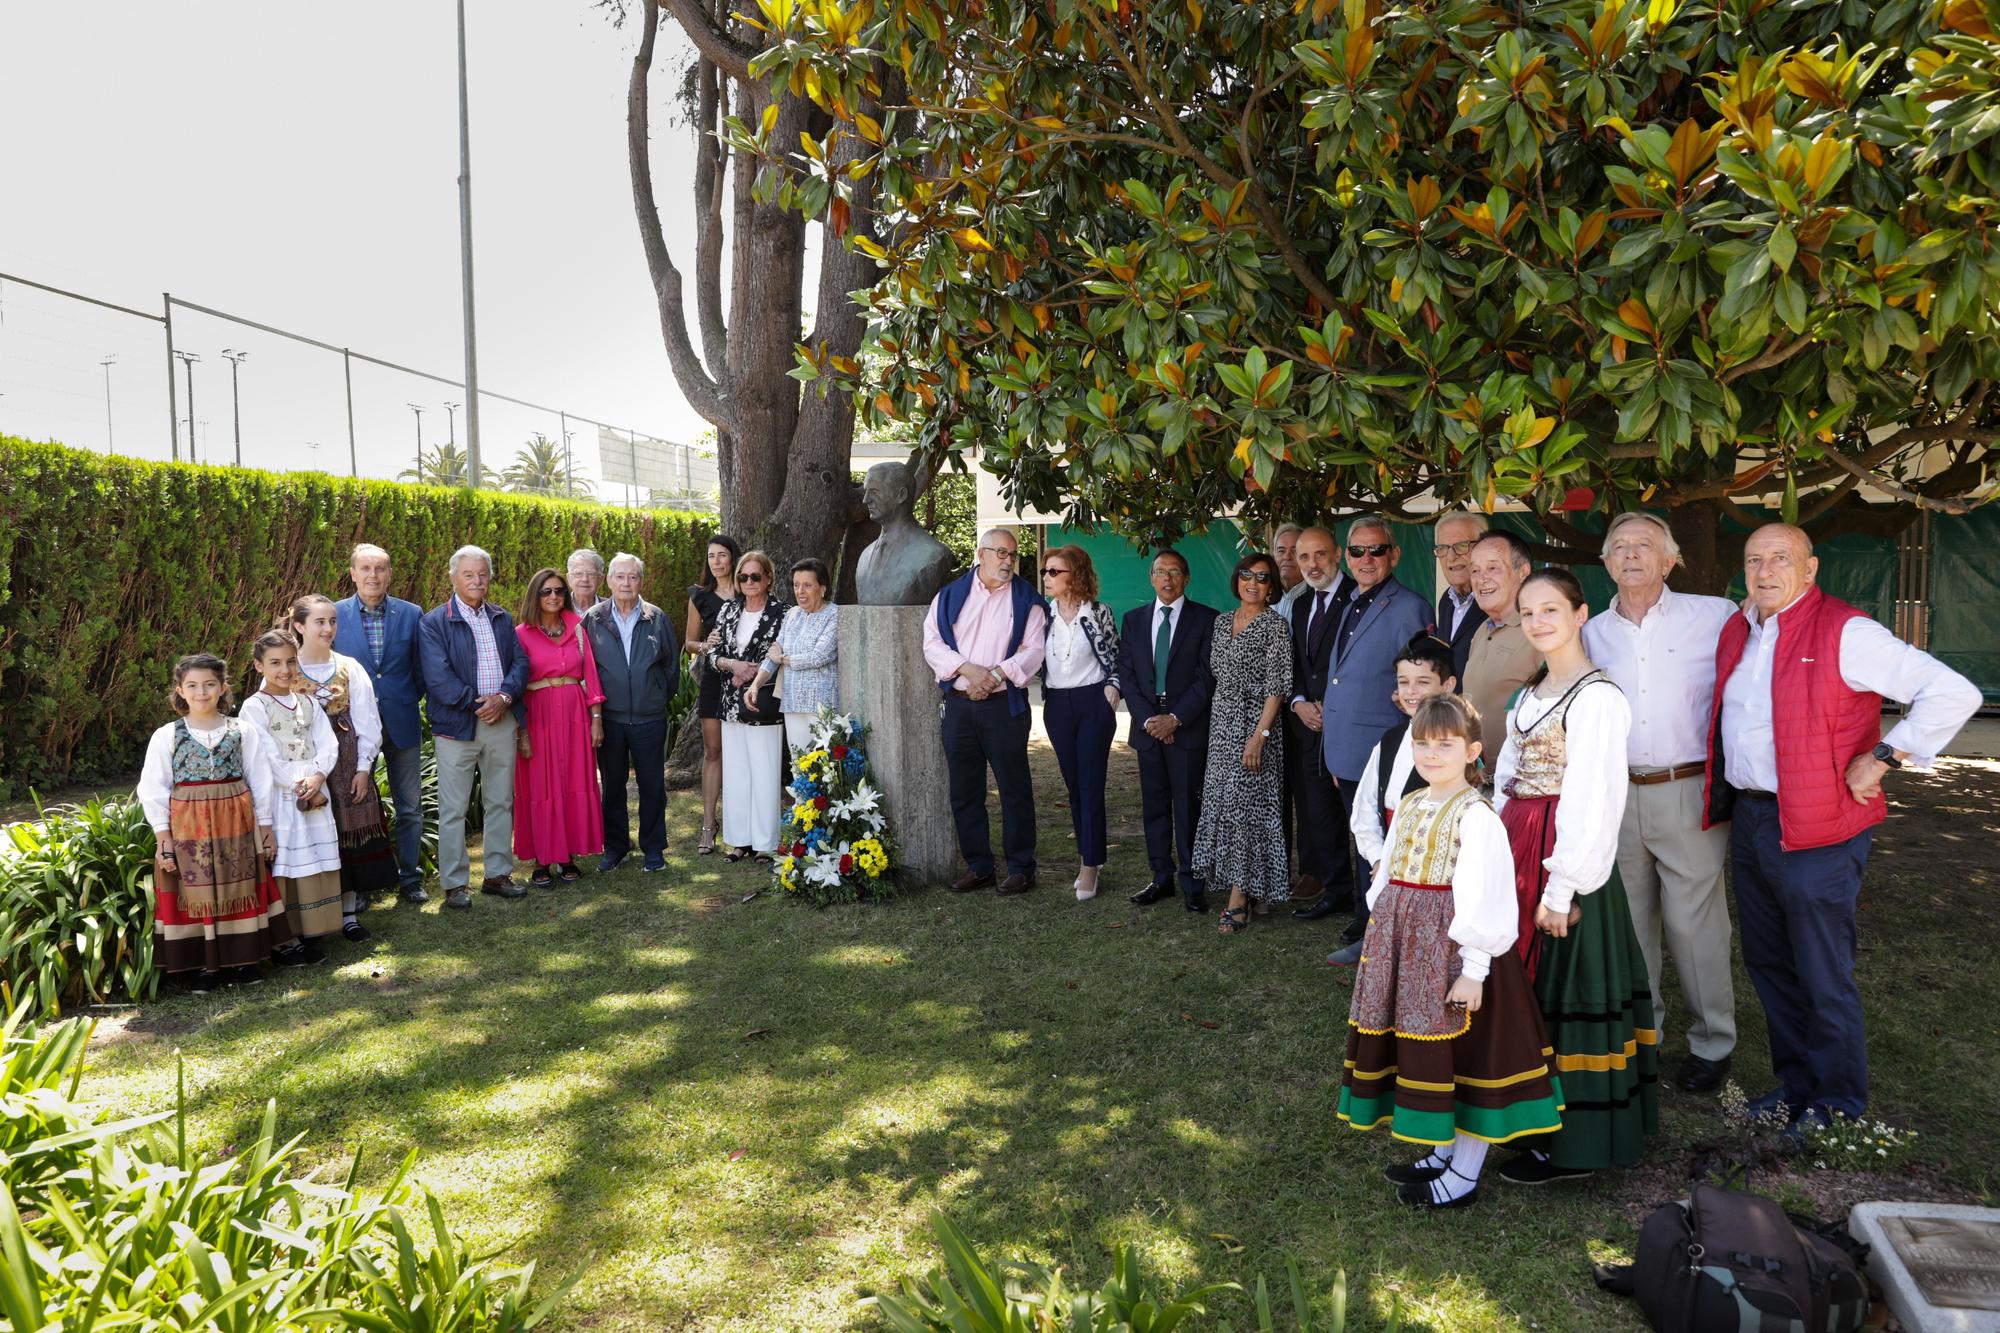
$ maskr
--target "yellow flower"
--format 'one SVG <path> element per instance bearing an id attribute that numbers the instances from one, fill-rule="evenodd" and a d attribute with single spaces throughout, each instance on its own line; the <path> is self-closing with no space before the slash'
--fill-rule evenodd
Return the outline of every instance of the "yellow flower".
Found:
<path id="1" fill-rule="evenodd" d="M 794 821 L 801 830 L 810 830 L 818 822 L 819 810 L 809 802 L 800 802 L 794 806 L 793 814 Z"/>

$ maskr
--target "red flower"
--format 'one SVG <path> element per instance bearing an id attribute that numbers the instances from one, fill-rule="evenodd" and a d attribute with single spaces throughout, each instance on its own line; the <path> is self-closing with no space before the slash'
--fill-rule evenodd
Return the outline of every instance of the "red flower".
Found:
<path id="1" fill-rule="evenodd" d="M 792 846 L 790 852 L 791 856 L 795 858 L 801 858 L 805 855 L 806 849 L 804 842 L 795 842 Z"/>
<path id="2" fill-rule="evenodd" d="M 844 760 L 848 752 L 848 748 L 843 745 L 834 745 L 831 749 L 830 753 L 832 758 L 837 761 Z"/>
<path id="3" fill-rule="evenodd" d="M 842 855 L 839 866 L 840 874 L 845 875 L 851 873 L 853 869 L 853 857 L 850 855 Z"/>
<path id="4" fill-rule="evenodd" d="M 828 798 L 822 795 L 814 798 L 814 804 L 816 809 L 823 810 L 828 809 L 829 803 Z"/>

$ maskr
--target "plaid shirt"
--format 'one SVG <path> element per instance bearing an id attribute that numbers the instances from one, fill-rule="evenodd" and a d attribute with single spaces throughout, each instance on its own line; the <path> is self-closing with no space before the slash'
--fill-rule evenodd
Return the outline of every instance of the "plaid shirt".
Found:
<path id="1" fill-rule="evenodd" d="M 370 609 L 363 601 L 358 604 L 359 616 L 366 640 L 375 665 L 379 668 L 383 660 L 386 641 L 386 623 L 387 601 L 386 596 L 380 606 Z"/>
<path id="2" fill-rule="evenodd" d="M 482 697 L 499 692 L 503 679 L 503 673 L 488 607 L 484 602 L 477 609 L 469 608 L 454 593 L 453 600 L 457 614 L 463 617 L 471 630 L 477 655 L 476 679 L 474 683 L 475 693 Z"/>

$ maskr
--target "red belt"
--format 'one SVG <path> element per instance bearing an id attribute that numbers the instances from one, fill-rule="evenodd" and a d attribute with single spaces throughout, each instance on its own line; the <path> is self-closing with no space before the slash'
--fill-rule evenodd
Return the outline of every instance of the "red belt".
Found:
<path id="1" fill-rule="evenodd" d="M 1392 878 L 1388 883 L 1393 886 L 1419 890 L 1445 892 L 1451 891 L 1453 885 L 1447 884 L 1434 884 L 1410 882 Z"/>

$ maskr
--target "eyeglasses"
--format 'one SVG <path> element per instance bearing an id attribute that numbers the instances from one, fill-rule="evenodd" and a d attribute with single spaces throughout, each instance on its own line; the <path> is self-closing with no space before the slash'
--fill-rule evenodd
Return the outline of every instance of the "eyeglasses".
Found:
<path id="1" fill-rule="evenodd" d="M 1070 572 L 1067 568 L 1050 566 L 1045 565 L 1043 569 L 1043 573 L 1045 577 L 1051 577 L 1061 575 L 1066 575 Z"/>
<path id="2" fill-rule="evenodd" d="M 1433 546 L 1433 555 L 1441 559 L 1447 555 L 1463 555 L 1469 553 L 1472 548 L 1479 543 L 1476 539 L 1444 544 L 1437 544 Z"/>
<path id="3" fill-rule="evenodd" d="M 541 599 L 556 598 L 564 598 L 567 594 L 567 589 L 561 586 L 551 585 L 542 589 L 540 595 Z"/>
<path id="4" fill-rule="evenodd" d="M 1394 548 L 1390 543 L 1379 543 L 1370 545 L 1351 544 L 1346 547 L 1347 553 L 1351 558 L 1379 558 L 1387 556 Z"/>
<path id="5" fill-rule="evenodd" d="M 746 573 L 738 576 L 738 583 L 761 583 L 765 581 L 765 575 L 758 573 Z"/>
<path id="6" fill-rule="evenodd" d="M 1268 571 L 1261 569 L 1242 571 L 1239 575 L 1239 579 L 1249 580 L 1262 584 L 1268 584 L 1271 580 L 1271 576 Z"/>
<path id="7" fill-rule="evenodd" d="M 1018 551 L 1010 549 L 989 547 L 982 546 L 978 548 L 980 551 L 992 554 L 1004 561 L 1014 561 L 1018 559 Z"/>

